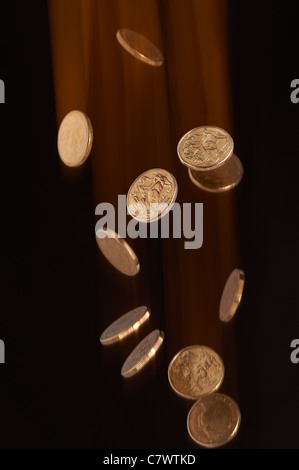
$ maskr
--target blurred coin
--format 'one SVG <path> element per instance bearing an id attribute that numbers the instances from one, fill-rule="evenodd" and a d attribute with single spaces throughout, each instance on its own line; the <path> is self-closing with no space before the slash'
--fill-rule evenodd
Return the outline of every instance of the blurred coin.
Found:
<path id="1" fill-rule="evenodd" d="M 163 56 L 160 50 L 145 37 L 131 30 L 127 29 L 119 29 L 116 35 L 117 39 L 123 48 L 136 58 L 150 65 L 155 66 L 159 66 L 163 64 L 164 60 Z"/>
<path id="2" fill-rule="evenodd" d="M 188 168 L 189 177 L 194 184 L 201 189 L 212 192 L 221 192 L 226 191 L 232 189 L 238 185 L 241 180 L 243 176 L 243 167 L 241 162 L 237 156 L 234 153 L 231 158 L 227 161 L 225 165 L 221 165 L 220 167 L 213 170 L 207 171 L 198 171 Z"/>
<path id="3" fill-rule="evenodd" d="M 130 215 L 140 222 L 153 222 L 158 220 L 170 211 L 176 199 L 178 191 L 178 188 L 176 180 L 172 174 L 163 169 L 152 169 L 144 172 L 135 180 L 129 189 L 127 197 L 127 208 Z"/>
<path id="4" fill-rule="evenodd" d="M 219 310 L 219 316 L 221 321 L 227 322 L 231 320 L 235 313 L 241 301 L 242 297 L 245 280 L 245 275 L 243 271 L 239 269 L 234 269 L 231 273 L 226 282 L 221 298 Z"/>
<path id="5" fill-rule="evenodd" d="M 140 267 L 139 260 L 133 250 L 124 239 L 119 237 L 117 233 L 110 229 L 102 229 L 97 231 L 96 236 L 97 243 L 102 253 L 109 262 L 119 271 L 126 275 L 130 276 L 134 276 L 139 273 Z"/>
<path id="6" fill-rule="evenodd" d="M 233 399 L 223 394 L 218 393 L 214 393 L 200 399 L 193 405 L 188 414 L 187 423 L 188 432 L 191 438 L 198 444 L 207 448 L 214 448 L 222 446 L 226 444 L 234 438 L 240 426 L 241 416 L 239 408 Z"/>
<path id="7" fill-rule="evenodd" d="M 232 156 L 234 145 L 233 140 L 229 134 L 223 129 L 213 126 L 203 126 L 191 130 L 182 137 L 178 144 L 177 151 L 180 161 L 186 166 L 194 170 L 199 170 L 203 171 L 217 168 L 225 163 Z"/>
<path id="8" fill-rule="evenodd" d="M 111 344 L 123 339 L 136 330 L 149 318 L 150 314 L 150 310 L 145 306 L 141 306 L 134 309 L 128 312 L 119 318 L 108 327 L 102 334 L 100 338 L 101 344 L 106 345 Z"/>
<path id="9" fill-rule="evenodd" d="M 89 156 L 91 150 L 93 139 L 93 129 L 89 118 L 82 112 L 75 110 L 67 114 L 61 123 L 58 134 L 58 151 L 61 159 L 65 165 L 72 167 L 76 167 L 83 164 Z"/>
<path id="10" fill-rule="evenodd" d="M 224 376 L 224 365 L 222 360 L 217 353 L 210 348 L 205 346 L 191 346 L 181 350 L 180 352 L 176 354 L 170 363 L 168 369 L 168 374 L 169 382 L 174 391 L 181 396 L 188 399 L 198 399 L 203 396 L 218 390 L 222 383 Z"/>
<path id="11" fill-rule="evenodd" d="M 164 338 L 164 333 L 159 330 L 154 330 L 141 341 L 128 357 L 124 363 L 121 370 L 121 375 L 126 378 L 132 376 L 141 370 L 154 356 L 160 347 L 163 342 Z"/>

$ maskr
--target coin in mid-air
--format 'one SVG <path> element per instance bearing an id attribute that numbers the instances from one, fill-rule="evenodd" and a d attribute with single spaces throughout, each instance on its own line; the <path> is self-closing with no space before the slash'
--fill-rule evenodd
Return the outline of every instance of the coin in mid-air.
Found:
<path id="1" fill-rule="evenodd" d="M 96 232 L 96 239 L 98 246 L 105 257 L 117 270 L 128 276 L 133 276 L 137 275 L 140 269 L 140 264 L 138 259 L 134 251 L 124 239 L 120 238 L 118 234 L 112 230 L 108 228 L 102 228 Z"/>
<path id="2" fill-rule="evenodd" d="M 237 268 L 232 271 L 227 280 L 224 288 L 222 294 L 220 302 L 219 311 L 219 316 L 221 321 L 226 322 L 231 320 L 235 314 L 241 301 L 244 287 L 245 279 L 245 275 L 241 269 L 237 269 Z"/>
<path id="3" fill-rule="evenodd" d="M 64 164 L 70 167 L 76 167 L 81 165 L 85 162 L 89 155 L 92 147 L 93 139 L 93 130 L 91 122 L 87 115 L 80 111 L 75 110 L 68 113 L 64 118 L 59 127 L 57 143 L 60 157 Z"/>
<path id="4" fill-rule="evenodd" d="M 150 65 L 155 66 L 160 66 L 163 64 L 164 60 L 163 54 L 161 52 L 155 45 L 144 36 L 129 29 L 124 28 L 118 30 L 116 34 L 117 39 L 121 46 L 128 52 L 136 58 Z"/>
<path id="5" fill-rule="evenodd" d="M 111 324 L 101 335 L 100 340 L 103 345 L 108 345 L 114 343 L 123 339 L 138 329 L 150 316 L 150 310 L 145 306 L 140 306 L 130 311 L 123 315 Z"/>
<path id="6" fill-rule="evenodd" d="M 134 375 L 142 369 L 155 355 L 158 350 L 162 344 L 164 340 L 164 333 L 159 330 L 154 330 L 141 341 L 132 352 L 128 357 L 124 363 L 121 370 L 121 375 L 126 378 Z"/>
<path id="7" fill-rule="evenodd" d="M 130 215 L 139 222 L 147 223 L 157 221 L 168 213 L 171 209 L 176 199 L 178 191 L 178 186 L 175 177 L 169 172 L 163 169 L 151 169 L 144 172 L 134 181 L 129 189 L 127 196 L 127 208 Z"/>
<path id="8" fill-rule="evenodd" d="M 231 157 L 234 147 L 233 139 L 226 131 L 218 127 L 212 126 L 202 126 L 191 130 L 184 135 L 180 140 L 177 147 L 177 151 L 180 161 L 186 166 L 194 170 L 200 170 L 202 171 L 211 170 L 221 166 Z"/>
<path id="9" fill-rule="evenodd" d="M 188 399 L 198 399 L 219 389 L 222 383 L 224 376 L 224 365 L 222 360 L 216 352 L 210 348 L 205 346 L 199 346 L 195 345 L 183 349 L 176 354 L 170 363 L 168 369 L 168 376 L 169 382 L 174 391 L 181 396 Z"/>
<path id="10" fill-rule="evenodd" d="M 222 446 L 226 444 L 236 436 L 241 422 L 241 414 L 238 406 L 234 400 L 226 395 L 219 393 L 214 393 L 200 399 L 193 405 L 188 414 L 187 423 L 188 432 L 191 438 L 198 444 L 207 448 L 214 448 Z"/>
<path id="11" fill-rule="evenodd" d="M 226 164 L 219 167 L 213 170 L 207 171 L 198 171 L 188 168 L 189 177 L 194 184 L 201 189 L 211 192 L 222 192 L 233 189 L 239 184 L 242 179 L 244 170 L 241 162 L 237 155 L 233 154 L 229 159 Z"/>

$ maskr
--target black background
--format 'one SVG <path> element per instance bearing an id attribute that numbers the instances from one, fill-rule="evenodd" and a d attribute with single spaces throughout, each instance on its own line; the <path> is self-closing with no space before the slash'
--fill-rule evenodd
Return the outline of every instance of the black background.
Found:
<path id="1" fill-rule="evenodd" d="M 56 142 L 57 133 L 46 2 L 19 2 L 14 8 L 7 2 L 1 6 L 0 78 L 6 83 L 6 104 L 0 106 L 1 126 L 1 234 L 1 287 L 0 336 L 6 347 L 6 364 L 0 366 L 0 448 L 9 448 L 184 448 L 192 445 L 186 438 L 185 427 L 179 435 L 172 432 L 169 422 L 172 417 L 165 404 L 168 396 L 157 396 L 159 388 L 135 389 L 126 406 L 113 400 L 113 389 L 123 387 L 120 379 L 111 377 L 104 393 L 100 369 L 98 298 L 96 292 L 97 260 L 94 239 L 94 205 L 91 187 L 91 170 L 87 163 L 83 176 L 75 184 L 62 182 L 58 162 Z M 242 159 L 246 173 L 237 194 L 242 264 L 246 273 L 246 301 L 237 320 L 238 368 L 242 424 L 237 441 L 232 448 L 299 448 L 298 424 L 299 420 L 299 365 L 290 363 L 291 341 L 299 336 L 297 269 L 299 260 L 298 227 L 298 143 L 299 106 L 290 102 L 290 82 L 299 76 L 298 63 L 299 41 L 294 2 L 288 1 L 279 7 L 274 2 L 250 3 L 231 0 L 229 4 L 231 77 L 233 86 L 236 152 Z M 151 394 L 155 413 L 154 423 L 146 434 L 140 432 L 140 425 L 152 415 L 151 410 L 144 410 L 131 413 L 141 392 Z M 119 421 L 119 429 L 109 428 L 109 413 L 122 414 L 126 418 Z M 158 373 L 157 379 L 164 390 L 166 377 Z M 185 423 L 185 412 L 178 408 L 178 419 Z"/>

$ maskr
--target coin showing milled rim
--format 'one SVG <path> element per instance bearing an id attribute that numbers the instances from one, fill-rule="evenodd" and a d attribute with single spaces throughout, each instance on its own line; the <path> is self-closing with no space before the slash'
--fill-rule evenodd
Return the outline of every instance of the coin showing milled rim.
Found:
<path id="1" fill-rule="evenodd" d="M 121 370 L 121 375 L 126 378 L 130 377 L 134 375 L 138 372 L 153 358 L 162 344 L 164 340 L 164 333 L 159 330 L 154 330 L 141 341 L 132 352 L 128 357 L 124 363 Z"/>
<path id="2" fill-rule="evenodd" d="M 191 438 L 199 445 L 208 448 L 214 448 L 222 446 L 226 444 L 233 439 L 236 435 L 240 426 L 241 418 L 241 414 L 238 406 L 234 400 L 226 395 L 219 393 L 214 393 L 200 399 L 193 405 L 188 414 L 187 423 L 188 432 Z"/>
<path id="3" fill-rule="evenodd" d="M 74 110 L 67 114 L 61 123 L 59 129 L 57 142 L 59 155 L 64 164 L 70 167 L 76 167 L 81 165 L 85 162 L 89 155 L 92 147 L 93 139 L 93 130 L 91 122 L 87 115 L 80 111 Z"/>
<path id="4" fill-rule="evenodd" d="M 134 251 L 124 239 L 119 237 L 117 233 L 112 230 L 108 228 L 102 228 L 96 232 L 96 239 L 98 246 L 105 257 L 117 270 L 128 276 L 133 276 L 137 275 L 140 269 L 140 264 L 138 259 Z"/>
<path id="5" fill-rule="evenodd" d="M 183 349 L 176 354 L 170 363 L 168 369 L 168 377 L 170 385 L 175 392 L 184 398 L 196 400 L 219 389 L 222 383 L 224 376 L 224 365 L 222 360 L 216 352 L 210 348 L 205 346 L 199 346 L 195 345 Z"/>
<path id="6" fill-rule="evenodd" d="M 221 165 L 220 167 L 213 170 L 207 171 L 198 171 L 188 168 L 189 177 L 194 184 L 201 189 L 206 191 L 213 192 L 222 192 L 230 190 L 234 188 L 239 184 L 242 179 L 244 171 L 243 166 L 239 158 L 234 154 L 229 159 L 225 165 Z"/>
<path id="7" fill-rule="evenodd" d="M 154 66 L 160 66 L 163 64 L 164 60 L 163 54 L 161 52 L 157 47 L 144 36 L 133 31 L 128 29 L 123 28 L 118 30 L 116 34 L 117 39 L 121 46 L 128 52 L 136 58 L 149 65 Z"/>
<path id="8" fill-rule="evenodd" d="M 220 302 L 219 311 L 219 316 L 221 321 L 226 322 L 231 320 L 235 314 L 238 308 L 241 301 L 244 287 L 245 280 L 245 276 L 244 272 L 240 269 L 237 268 L 232 271 L 227 280 L 224 288 L 222 294 Z"/>
<path id="9" fill-rule="evenodd" d="M 127 208 L 129 213 L 132 217 L 140 222 L 147 223 L 153 222 L 158 220 L 167 214 L 171 209 L 176 199 L 178 191 L 178 186 L 175 177 L 169 172 L 163 169 L 149 169 L 143 173 L 134 181 L 129 189 L 127 196 Z"/>
<path id="10" fill-rule="evenodd" d="M 218 127 L 212 126 L 202 126 L 191 130 L 184 135 L 180 140 L 177 147 L 177 151 L 180 161 L 186 166 L 194 170 L 198 170 L 205 171 L 218 168 L 226 162 L 230 158 L 233 153 L 234 145 L 232 137 L 224 130 Z"/>
<path id="11" fill-rule="evenodd" d="M 140 306 L 130 311 L 123 315 L 114 322 L 107 328 L 105 329 L 100 338 L 101 343 L 104 345 L 109 345 L 124 339 L 125 338 L 135 331 L 137 331 L 142 324 L 150 317 L 150 309 L 145 306 Z"/>

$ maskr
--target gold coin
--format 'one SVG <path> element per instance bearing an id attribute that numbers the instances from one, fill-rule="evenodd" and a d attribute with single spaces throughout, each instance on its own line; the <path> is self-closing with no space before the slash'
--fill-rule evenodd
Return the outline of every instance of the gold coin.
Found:
<path id="1" fill-rule="evenodd" d="M 221 298 L 219 310 L 219 316 L 221 321 L 227 322 L 231 320 L 236 312 L 242 298 L 243 291 L 245 280 L 245 275 L 243 271 L 239 269 L 234 269 L 231 273 L 226 282 Z"/>
<path id="2" fill-rule="evenodd" d="M 137 275 L 140 269 L 139 261 L 134 251 L 123 238 L 120 238 L 118 234 L 112 230 L 103 228 L 97 231 L 96 236 L 97 243 L 102 253 L 109 262 L 119 271 L 128 276 L 133 276 Z"/>
<path id="3" fill-rule="evenodd" d="M 168 213 L 171 209 L 176 199 L 178 191 L 178 188 L 176 180 L 172 174 L 163 169 L 152 169 L 144 172 L 134 181 L 129 189 L 127 197 L 127 208 L 130 215 L 137 220 L 144 223 L 157 221 Z"/>
<path id="4" fill-rule="evenodd" d="M 213 170 L 207 171 L 198 171 L 188 168 L 189 177 L 194 184 L 201 189 L 212 192 L 221 192 L 226 191 L 232 189 L 238 185 L 242 179 L 244 170 L 241 162 L 237 156 L 234 153 L 230 159 L 223 165 Z"/>
<path id="5" fill-rule="evenodd" d="M 160 66 L 164 63 L 164 58 L 160 50 L 152 43 L 145 37 L 131 30 L 127 29 L 119 29 L 116 35 L 117 39 L 122 47 L 128 52 L 136 58 L 150 65 L 155 66 Z"/>
<path id="6" fill-rule="evenodd" d="M 61 159 L 66 166 L 75 167 L 82 165 L 88 157 L 90 153 L 93 141 L 93 129 L 89 118 L 81 111 L 74 110 L 67 114 L 61 123 L 58 134 L 58 151 Z"/>
<path id="7" fill-rule="evenodd" d="M 150 310 L 145 306 L 140 306 L 130 311 L 123 315 L 110 325 L 101 335 L 100 340 L 103 345 L 108 345 L 114 343 L 123 339 L 139 328 L 150 316 Z"/>
<path id="8" fill-rule="evenodd" d="M 162 344 L 164 339 L 164 333 L 159 330 L 154 330 L 141 341 L 128 357 L 124 363 L 121 370 L 121 375 L 126 378 L 134 375 L 142 369 L 155 355 L 158 350 Z"/>
<path id="9" fill-rule="evenodd" d="M 170 363 L 168 369 L 168 376 L 169 382 L 174 391 L 181 396 L 188 399 L 196 399 L 218 390 L 222 383 L 224 376 L 224 365 L 222 360 L 216 352 L 209 347 L 196 345 L 185 348 L 180 351 L 174 357 Z"/>
<path id="10" fill-rule="evenodd" d="M 218 127 L 212 126 L 203 126 L 191 130 L 182 137 L 178 144 L 177 151 L 180 161 L 186 166 L 194 170 L 199 170 L 204 171 L 214 169 L 224 164 L 231 156 L 233 152 L 234 146 L 233 140 L 229 134 L 224 130 Z"/>
<path id="11" fill-rule="evenodd" d="M 241 420 L 241 414 L 238 406 L 233 399 L 223 394 L 217 393 L 213 393 L 198 400 L 192 407 L 189 412 L 187 420 L 187 427 L 190 437 L 198 444 L 207 448 L 215 448 L 225 445 L 235 437 L 239 428 Z"/>

